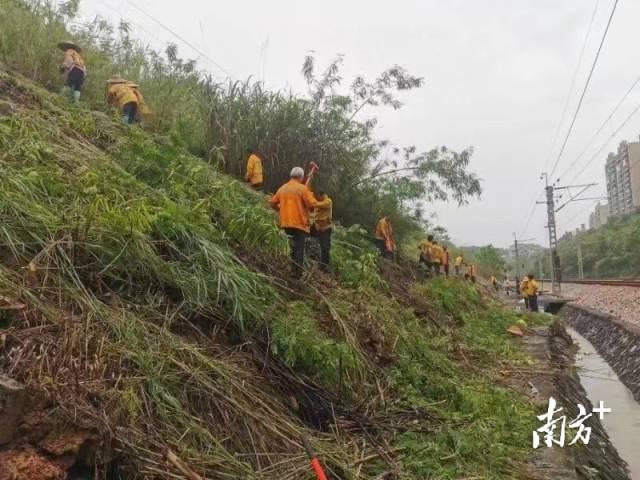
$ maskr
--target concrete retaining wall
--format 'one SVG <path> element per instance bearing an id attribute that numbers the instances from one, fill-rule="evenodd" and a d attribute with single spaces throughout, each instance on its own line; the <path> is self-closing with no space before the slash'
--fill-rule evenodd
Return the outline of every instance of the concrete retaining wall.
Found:
<path id="1" fill-rule="evenodd" d="M 559 314 L 565 321 L 590 342 L 616 373 L 625 386 L 632 392 L 636 400 L 640 401 L 640 329 L 605 314 L 567 304 Z"/>

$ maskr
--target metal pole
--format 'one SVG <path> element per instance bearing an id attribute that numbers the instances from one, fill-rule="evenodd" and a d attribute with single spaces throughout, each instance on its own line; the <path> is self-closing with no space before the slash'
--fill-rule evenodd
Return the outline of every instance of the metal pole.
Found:
<path id="1" fill-rule="evenodd" d="M 554 186 L 548 185 L 545 187 L 547 203 L 548 221 L 549 242 L 552 258 L 552 294 L 561 294 L 560 273 L 560 267 L 559 258 L 557 252 L 557 234 L 555 216 L 554 191 Z"/>
<path id="2" fill-rule="evenodd" d="M 583 260 L 581 245 L 582 244 L 578 243 L 577 251 L 578 269 L 578 274 L 580 280 L 584 279 Z"/>
<path id="3" fill-rule="evenodd" d="M 516 273 L 516 278 L 520 279 L 520 262 L 519 257 L 518 242 L 514 232 L 514 241 L 515 253 Z"/>
<path id="4" fill-rule="evenodd" d="M 538 259 L 539 274 L 539 278 L 542 279 L 544 276 L 543 266 L 542 259 L 540 256 Z"/>

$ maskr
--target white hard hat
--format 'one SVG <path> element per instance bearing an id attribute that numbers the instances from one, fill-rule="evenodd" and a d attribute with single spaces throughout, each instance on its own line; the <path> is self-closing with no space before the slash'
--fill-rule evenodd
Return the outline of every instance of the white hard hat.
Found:
<path id="1" fill-rule="evenodd" d="M 293 178 L 304 178 L 304 170 L 300 167 L 293 167 L 290 173 L 290 177 Z"/>

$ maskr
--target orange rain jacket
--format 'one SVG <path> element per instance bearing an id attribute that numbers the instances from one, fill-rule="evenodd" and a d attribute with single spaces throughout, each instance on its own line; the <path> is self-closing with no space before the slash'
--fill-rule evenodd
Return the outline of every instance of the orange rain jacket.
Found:
<path id="1" fill-rule="evenodd" d="M 324 198 L 325 199 L 321 201 L 322 205 L 316 208 L 312 216 L 313 225 L 316 230 L 321 232 L 333 227 L 332 220 L 332 200 L 329 196 L 325 194 Z"/>
<path id="2" fill-rule="evenodd" d="M 385 216 L 379 220 L 376 226 L 375 234 L 375 238 L 379 240 L 390 240 L 393 234 L 391 224 L 389 220 Z"/>
<path id="3" fill-rule="evenodd" d="M 260 157 L 253 152 L 248 158 L 247 163 L 245 179 L 248 182 L 252 185 L 257 186 L 263 184 L 263 170 L 262 161 Z"/>
<path id="4" fill-rule="evenodd" d="M 121 109 L 127 104 L 132 102 L 136 104 L 142 103 L 140 92 L 129 84 L 123 83 L 109 85 L 107 92 L 107 102 L 111 105 Z"/>
<path id="5" fill-rule="evenodd" d="M 282 228 L 293 228 L 309 233 L 310 229 L 309 215 L 309 211 L 314 208 L 321 208 L 328 204 L 327 200 L 320 202 L 316 200 L 309 188 L 299 181 L 292 178 L 291 180 L 279 188 L 275 195 L 271 198 L 270 202 L 273 208 L 279 210 L 279 226 Z"/>
<path id="6" fill-rule="evenodd" d="M 443 259 L 444 252 L 443 247 L 438 244 L 434 244 L 431 249 L 432 251 L 431 262 L 441 264 Z"/>

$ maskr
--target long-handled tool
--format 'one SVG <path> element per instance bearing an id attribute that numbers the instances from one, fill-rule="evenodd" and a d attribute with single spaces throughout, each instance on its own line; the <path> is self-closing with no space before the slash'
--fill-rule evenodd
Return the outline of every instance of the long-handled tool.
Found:
<path id="1" fill-rule="evenodd" d="M 328 479 L 321 465 L 319 460 L 316 455 L 307 437 L 302 436 L 302 441 L 306 451 L 311 461 L 311 466 L 318 480 L 328 480 Z"/>
<path id="2" fill-rule="evenodd" d="M 309 186 L 314 176 L 320 169 L 319 165 L 315 162 L 314 161 L 310 161 L 309 163 L 310 169 L 304 182 L 307 187 Z"/>

